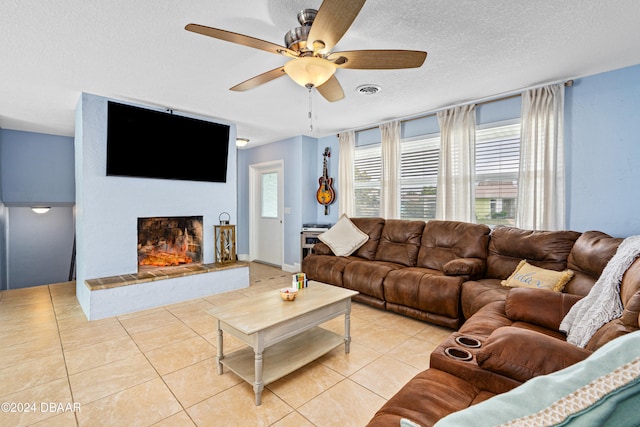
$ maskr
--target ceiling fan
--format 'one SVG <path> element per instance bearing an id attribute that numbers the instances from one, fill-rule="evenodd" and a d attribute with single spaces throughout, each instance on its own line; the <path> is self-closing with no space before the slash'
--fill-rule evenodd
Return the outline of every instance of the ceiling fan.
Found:
<path id="1" fill-rule="evenodd" d="M 422 51 L 406 50 L 360 50 L 337 52 L 331 51 L 350 27 L 364 5 L 365 0 L 324 0 L 319 9 L 306 9 L 299 12 L 297 16 L 300 25 L 286 33 L 285 38 L 286 47 L 245 35 L 191 23 L 185 26 L 186 30 L 204 35 L 285 56 L 291 58 L 285 65 L 258 75 L 230 88 L 233 91 L 244 91 L 281 77 L 286 74 L 296 82 L 310 90 L 315 87 L 325 99 L 331 102 L 344 98 L 344 92 L 334 74 L 337 68 L 358 69 L 399 69 L 420 67 L 425 61 L 427 53 Z"/>

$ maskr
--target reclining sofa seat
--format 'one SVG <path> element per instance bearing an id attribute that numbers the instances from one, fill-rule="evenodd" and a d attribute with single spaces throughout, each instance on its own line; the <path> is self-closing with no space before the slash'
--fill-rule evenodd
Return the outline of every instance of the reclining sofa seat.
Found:
<path id="1" fill-rule="evenodd" d="M 518 322 L 506 316 L 505 302 L 508 294 L 517 290 L 503 287 L 491 281 L 480 281 L 482 293 L 478 296 L 483 299 L 485 305 L 475 311 L 469 320 L 462 325 L 458 332 L 475 336 L 486 337 L 499 327 L 510 326 L 532 329 L 565 340 L 565 335 L 557 330 L 560 322 L 572 305 L 588 293 L 602 273 L 608 261 L 612 258 L 623 239 L 615 238 L 598 231 L 588 231 L 581 234 L 579 238 L 575 241 L 567 258 L 567 267 L 574 271 L 574 276 L 567 284 L 561 293 L 552 292 L 551 297 L 559 300 L 551 305 L 547 305 L 545 300 L 538 301 L 536 297 L 547 294 L 525 292 L 532 300 L 528 306 L 536 307 L 536 322 Z M 475 284 L 472 282 L 463 284 L 463 307 L 470 311 L 467 300 L 474 290 L 469 288 Z M 496 289 L 487 292 L 489 286 L 499 286 L 505 289 Z M 549 328 L 539 326 L 547 321 L 553 327 Z M 496 298 L 492 301 L 488 299 L 491 294 Z M 546 238 L 556 238 L 546 233 Z M 514 233 L 509 229 L 510 234 Z"/>
<path id="2" fill-rule="evenodd" d="M 580 295 L 539 289 L 517 288 L 509 291 L 504 300 L 495 301 L 480 309 L 431 354 L 430 368 L 418 374 L 381 407 L 369 423 L 368 427 L 398 426 L 401 418 L 407 418 L 425 427 L 431 426 L 445 415 L 464 409 L 525 382 L 534 377 L 557 371 L 583 360 L 607 343 L 623 335 L 639 330 L 640 300 L 640 257 L 626 270 L 620 285 L 620 296 L 623 307 L 622 316 L 602 326 L 583 349 L 566 342 L 566 335 L 559 330 L 560 322 L 576 301 L 582 299 Z M 622 240 L 596 231 L 590 231 L 582 234 L 575 244 L 569 257 L 569 265 L 576 273 L 568 286 L 581 289 L 573 292 L 587 292 L 595 282 Z M 472 350 L 473 359 L 467 362 L 447 362 L 441 351 L 460 335 L 476 337 L 483 343 L 480 348 Z"/>
<path id="3" fill-rule="evenodd" d="M 428 222 L 404 220 L 385 220 L 381 218 L 351 218 L 352 222 L 361 230 L 369 235 L 369 240 L 351 256 L 337 258 L 326 244 L 320 242 L 314 246 L 314 253 L 303 260 L 302 269 L 310 280 L 315 280 L 359 291 L 354 300 L 379 308 L 396 312 L 415 318 L 448 327 L 457 328 L 461 324 L 460 293 L 461 285 L 466 280 L 481 277 L 486 267 L 487 249 L 490 229 L 485 225 L 461 222 L 432 220 Z"/>
<path id="4" fill-rule="evenodd" d="M 566 342 L 563 333 L 558 330 L 561 320 L 580 296 L 546 290 L 522 288 L 511 290 L 504 301 L 496 301 L 487 311 L 507 319 L 509 324 L 504 327 L 495 322 L 493 331 L 481 340 L 482 346 L 473 352 L 473 358 L 463 370 L 460 363 L 446 364 L 440 354 L 440 349 L 451 343 L 450 338 L 459 335 L 469 335 L 476 330 L 471 327 L 475 323 L 490 320 L 484 308 L 470 318 L 460 330 L 456 332 L 432 353 L 430 367 L 413 378 L 378 410 L 366 427 L 399 426 L 401 418 L 407 418 L 425 427 L 431 426 L 444 416 L 488 399 L 507 390 L 496 391 L 493 387 L 505 385 L 510 380 L 514 388 L 534 377 L 558 371 L 585 359 L 607 343 L 623 335 L 639 330 L 640 300 L 640 257 L 627 270 L 620 285 L 620 297 L 624 308 L 622 316 L 603 325 L 593 336 L 584 349 Z M 577 249 L 582 256 L 598 247 L 617 247 L 619 240 L 598 232 L 587 232 L 585 238 Z M 489 375 L 504 379 L 492 385 L 486 382 Z M 573 260 L 588 260 L 574 255 Z M 503 313 L 499 312 L 496 307 L 503 307 Z M 599 258 L 600 254 L 595 251 L 593 255 Z"/>
<path id="5" fill-rule="evenodd" d="M 496 301 L 503 301 L 510 289 L 501 285 L 501 281 L 506 279 L 513 273 L 519 262 L 525 259 L 531 264 L 546 269 L 561 271 L 567 268 L 567 259 L 576 241 L 582 233 L 571 231 L 548 231 L 526 230 L 508 226 L 497 226 L 492 230 L 489 242 L 486 273 L 482 279 L 466 281 L 462 286 L 461 299 L 462 308 L 464 317 L 468 319 L 478 310 L 489 303 Z"/>
<path id="6" fill-rule="evenodd" d="M 451 221 L 432 220 L 425 224 L 415 266 L 389 271 L 384 279 L 383 286 L 387 310 L 455 329 L 459 327 L 462 318 L 460 307 L 460 295 L 462 283 L 472 278 L 481 277 L 486 267 L 487 249 L 490 229 L 485 225 Z"/>
<path id="7" fill-rule="evenodd" d="M 343 286 L 350 289 L 360 292 L 354 299 L 382 309 L 386 309 L 383 282 L 388 273 L 394 270 L 415 266 L 420 245 L 421 236 L 425 225 L 424 221 L 390 220 L 386 220 L 376 250 L 374 260 L 354 260 L 345 266 L 343 274 Z"/>
<path id="8" fill-rule="evenodd" d="M 343 287 L 343 273 L 347 264 L 356 260 L 374 260 L 377 248 L 385 221 L 383 218 L 351 218 L 351 220 L 358 228 L 369 236 L 369 238 L 366 243 L 350 256 L 346 257 L 336 257 L 328 246 L 321 242 L 315 244 L 313 248 L 313 255 L 305 257 L 302 261 L 302 271 L 306 273 L 308 279 Z M 358 300 L 357 297 L 353 300 Z"/>

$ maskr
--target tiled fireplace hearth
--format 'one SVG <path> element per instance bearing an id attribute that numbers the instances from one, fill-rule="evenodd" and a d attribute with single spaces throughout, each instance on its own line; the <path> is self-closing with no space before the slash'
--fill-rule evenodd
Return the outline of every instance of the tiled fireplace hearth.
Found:
<path id="1" fill-rule="evenodd" d="M 180 267 L 171 267 L 142 271 L 138 273 L 99 278 L 89 280 L 85 281 L 87 288 L 93 291 L 97 290 L 121 287 L 156 281 L 182 277 L 238 268 L 247 267 L 248 263 L 238 262 L 231 264 L 196 264 Z"/>
<path id="2" fill-rule="evenodd" d="M 138 266 L 137 272 L 85 280 L 83 292 L 87 292 L 88 306 L 81 304 L 90 321 L 147 309 L 246 287 L 249 285 L 249 263 L 237 262 L 225 264 L 203 263 L 204 241 L 202 215 L 190 217 L 158 217 L 138 218 L 137 255 L 135 262 Z"/>
<path id="3" fill-rule="evenodd" d="M 88 294 L 88 306 L 82 306 L 89 320 L 95 320 L 143 310 L 247 287 L 249 286 L 249 264 L 245 262 L 236 262 L 227 264 L 197 264 L 181 267 L 160 268 L 149 271 L 86 280 L 84 289 Z"/>

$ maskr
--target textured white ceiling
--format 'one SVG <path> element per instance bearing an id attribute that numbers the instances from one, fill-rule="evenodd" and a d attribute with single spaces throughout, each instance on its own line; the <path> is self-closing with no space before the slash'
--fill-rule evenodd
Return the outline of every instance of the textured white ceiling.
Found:
<path id="1" fill-rule="evenodd" d="M 560 79 L 580 77 L 640 63 L 640 0 L 539 0 L 525 1 L 503 0 L 369 0 L 335 50 L 376 49 L 406 49 L 425 50 L 430 54 L 420 69 L 389 71 L 338 70 L 336 75 L 343 86 L 346 98 L 331 104 L 314 92 L 313 97 L 314 132 L 309 131 L 307 90 L 284 77 L 247 92 L 230 92 L 229 87 L 287 62 L 284 57 L 184 31 L 185 24 L 194 23 L 235 31 L 282 45 L 285 32 L 297 25 L 296 12 L 304 8 L 318 8 L 322 0 L 238 0 L 234 1 L 122 0 L 95 1 L 79 0 L 1 0 L 0 5 L 0 127 L 72 136 L 74 132 L 74 111 L 81 92 L 167 108 L 236 123 L 239 136 L 251 139 L 252 145 L 271 142 L 302 134 L 317 137 L 407 116 Z M 361 84 L 377 84 L 384 89 L 377 95 L 360 95 L 354 91 Z"/>

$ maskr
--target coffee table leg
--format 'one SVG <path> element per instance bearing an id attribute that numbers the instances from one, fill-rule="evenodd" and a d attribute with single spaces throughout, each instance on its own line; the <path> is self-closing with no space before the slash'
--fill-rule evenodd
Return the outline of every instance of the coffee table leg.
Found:
<path id="1" fill-rule="evenodd" d="M 350 351 L 350 344 L 351 340 L 350 331 L 350 315 L 351 305 L 349 300 L 347 310 L 345 314 L 345 338 L 344 336 L 345 344 L 345 354 L 348 354 Z"/>
<path id="2" fill-rule="evenodd" d="M 261 394 L 263 390 L 264 386 L 262 381 L 263 371 L 263 354 L 260 352 L 255 352 L 255 381 L 254 386 L 255 398 L 255 402 L 256 406 L 261 406 Z"/>
<path id="3" fill-rule="evenodd" d="M 223 366 L 221 362 L 224 358 L 223 347 L 223 332 L 220 323 L 220 319 L 217 322 L 217 371 L 220 376 L 223 372 Z"/>

